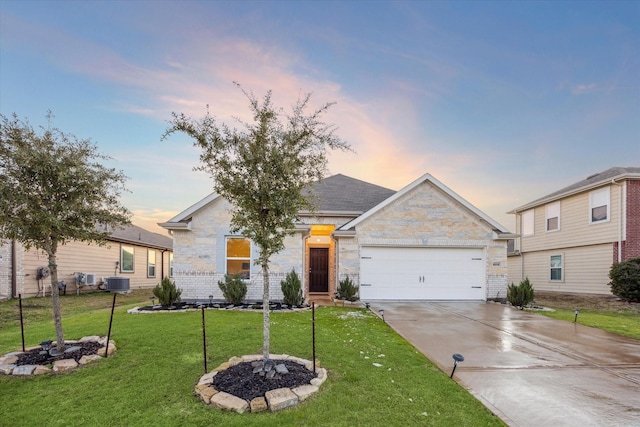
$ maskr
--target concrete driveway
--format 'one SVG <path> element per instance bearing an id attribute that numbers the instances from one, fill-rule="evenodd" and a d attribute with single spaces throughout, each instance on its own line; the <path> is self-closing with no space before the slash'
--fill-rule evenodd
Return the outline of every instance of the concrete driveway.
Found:
<path id="1" fill-rule="evenodd" d="M 375 313 L 384 308 L 384 321 L 450 375 L 453 365 L 452 353 L 461 353 L 465 359 L 456 369 L 454 379 L 468 390 L 510 426 L 640 426 L 640 341 L 622 337 L 592 328 L 514 309 L 500 304 L 479 302 L 407 302 L 377 301 L 370 304 Z"/>

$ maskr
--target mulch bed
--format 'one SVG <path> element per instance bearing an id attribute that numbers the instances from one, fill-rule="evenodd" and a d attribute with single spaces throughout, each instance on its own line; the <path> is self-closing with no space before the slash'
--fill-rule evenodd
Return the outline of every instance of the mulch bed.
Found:
<path id="1" fill-rule="evenodd" d="M 76 347 L 76 346 L 81 348 L 72 352 L 65 353 L 55 356 L 51 356 L 49 353 L 41 354 L 42 348 L 37 348 L 18 355 L 18 359 L 15 365 L 46 365 L 51 364 L 58 360 L 67 359 L 74 359 L 77 363 L 83 356 L 96 354 L 100 348 L 105 346 L 95 341 L 89 341 L 89 342 L 66 344 L 66 348 Z"/>
<path id="2" fill-rule="evenodd" d="M 279 378 L 268 379 L 256 373 L 253 373 L 254 368 L 251 362 L 243 362 L 219 372 L 213 378 L 213 386 L 216 390 L 228 393 L 245 400 L 250 401 L 257 397 L 263 397 L 267 391 L 282 388 L 295 388 L 300 386 L 309 384 L 313 378 L 317 377 L 317 374 L 297 363 L 285 360 L 274 360 L 274 364 L 284 364 L 290 373 L 283 375 Z"/>

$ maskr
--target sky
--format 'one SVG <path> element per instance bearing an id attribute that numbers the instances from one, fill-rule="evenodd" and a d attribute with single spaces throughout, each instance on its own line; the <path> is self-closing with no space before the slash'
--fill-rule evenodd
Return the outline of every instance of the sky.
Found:
<path id="1" fill-rule="evenodd" d="M 398 191 L 427 172 L 509 230 L 514 231 L 514 216 L 506 212 L 613 166 L 640 166 L 640 1 L 258 1 L 58 1 L 0 0 L 0 113 L 26 119 L 35 127 L 47 125 L 46 112 L 52 110 L 55 126 L 82 139 L 89 138 L 129 177 L 122 201 L 133 213 L 133 224 L 165 234 L 158 226 L 212 192 L 212 180 L 203 172 L 192 171 L 199 163 L 199 152 L 185 135 L 176 135 L 161 141 L 173 111 L 198 119 L 209 109 L 218 122 L 239 128 L 237 120 L 250 119 L 248 101 L 233 81 L 260 98 L 271 89 L 274 103 L 288 112 L 299 97 L 312 92 L 312 106 L 335 102 L 324 119 L 337 127 L 336 134 L 349 143 L 354 152 L 330 153 L 329 173 L 346 175 Z"/>

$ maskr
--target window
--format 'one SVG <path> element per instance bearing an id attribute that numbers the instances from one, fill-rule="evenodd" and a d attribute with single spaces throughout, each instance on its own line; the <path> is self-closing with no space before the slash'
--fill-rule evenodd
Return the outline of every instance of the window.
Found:
<path id="1" fill-rule="evenodd" d="M 550 281 L 563 281 L 563 255 L 554 255 L 550 257 Z"/>
<path id="2" fill-rule="evenodd" d="M 156 273 L 156 251 L 153 249 L 148 249 L 148 268 L 147 275 L 150 279 L 151 278 L 155 277 Z"/>
<path id="3" fill-rule="evenodd" d="M 251 244 L 250 239 L 234 237 L 228 237 L 226 243 L 226 274 L 232 275 L 239 274 L 244 279 L 249 279 L 250 275 L 251 253 Z"/>
<path id="4" fill-rule="evenodd" d="M 134 246 L 128 246 L 122 245 L 121 249 L 120 272 L 134 272 Z"/>
<path id="5" fill-rule="evenodd" d="M 169 277 L 173 277 L 173 252 L 169 253 Z"/>
<path id="6" fill-rule="evenodd" d="M 560 229 L 560 202 L 556 202 L 546 206 L 546 231 L 556 231 Z"/>
<path id="7" fill-rule="evenodd" d="M 610 188 L 608 187 L 602 189 L 590 192 L 590 223 L 596 223 L 609 221 L 610 213 Z"/>
<path id="8" fill-rule="evenodd" d="M 522 236 L 529 236 L 534 234 L 534 210 L 530 210 L 523 213 L 521 217 L 522 225 L 521 223 L 522 231 Z"/>

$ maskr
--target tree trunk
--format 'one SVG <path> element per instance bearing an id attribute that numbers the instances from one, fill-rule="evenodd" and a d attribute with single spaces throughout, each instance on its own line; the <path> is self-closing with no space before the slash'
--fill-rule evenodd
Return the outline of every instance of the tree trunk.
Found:
<path id="1" fill-rule="evenodd" d="M 56 253 L 49 253 L 49 265 L 51 281 L 51 291 L 53 310 L 53 316 L 56 333 L 57 349 L 58 352 L 64 352 L 65 348 L 64 335 L 62 325 L 62 319 L 60 302 L 59 293 L 57 272 L 56 257 Z"/>
<path id="2" fill-rule="evenodd" d="M 269 298 L 269 274 L 268 265 L 267 261 L 262 263 L 263 285 L 263 359 L 266 360 L 269 358 L 270 350 L 270 321 Z"/>

